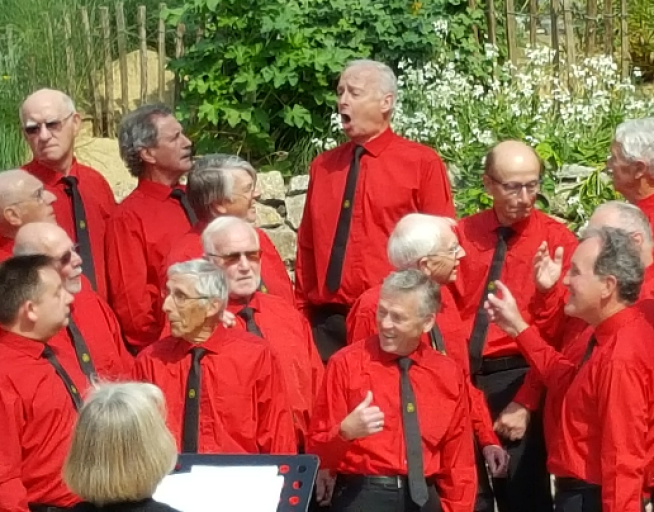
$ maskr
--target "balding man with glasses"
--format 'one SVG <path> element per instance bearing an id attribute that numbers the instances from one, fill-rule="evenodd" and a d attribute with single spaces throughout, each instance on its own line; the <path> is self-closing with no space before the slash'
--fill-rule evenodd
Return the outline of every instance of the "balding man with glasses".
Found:
<path id="1" fill-rule="evenodd" d="M 95 290 L 106 300 L 107 286 L 105 268 L 105 223 L 117 204 L 107 180 L 93 168 L 80 164 L 74 156 L 75 139 L 81 127 L 81 119 L 71 98 L 59 90 L 41 89 L 26 98 L 19 110 L 22 132 L 34 158 L 23 168 L 42 182 L 48 191 L 57 196 L 53 205 L 57 222 L 79 246 L 80 252 L 84 259 L 83 271 Z"/>
<path id="2" fill-rule="evenodd" d="M 487 193 L 493 198 L 493 207 L 461 220 L 458 225 L 462 245 L 467 255 L 460 261 L 457 280 L 450 287 L 469 334 L 470 373 L 476 385 L 485 394 L 493 420 L 502 414 L 502 421 L 522 424 L 521 435 L 514 435 L 504 443 L 510 454 L 508 478 L 494 480 L 493 491 L 486 485 L 481 486 L 476 511 L 493 511 L 495 499 L 500 512 L 552 512 L 552 503 L 549 477 L 545 468 L 546 458 L 541 421 L 538 413 L 530 414 L 528 410 L 539 411 L 539 404 L 521 404 L 515 396 L 529 367 L 514 341 L 495 325 L 490 325 L 482 304 L 493 282 L 500 279 L 516 292 L 516 300 L 521 313 L 531 323 L 536 322 L 547 339 L 548 315 L 547 301 L 537 301 L 539 293 L 533 278 L 533 261 L 538 249 L 551 252 L 560 247 L 554 258 L 562 258 L 565 270 L 577 243 L 575 237 L 563 224 L 535 209 L 542 176 L 542 162 L 532 148 L 519 141 L 504 141 L 493 147 L 487 155 L 482 179 Z M 541 302 L 545 307 L 536 307 L 536 302 Z"/>

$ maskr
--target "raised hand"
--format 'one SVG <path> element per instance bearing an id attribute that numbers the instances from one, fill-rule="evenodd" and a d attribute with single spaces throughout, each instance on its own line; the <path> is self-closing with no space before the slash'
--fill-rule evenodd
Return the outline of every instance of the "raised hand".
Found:
<path id="1" fill-rule="evenodd" d="M 342 436 L 346 439 L 351 440 L 368 436 L 382 431 L 384 423 L 384 413 L 376 406 L 371 406 L 373 399 L 372 391 L 368 391 L 363 401 L 355 407 L 351 413 L 341 422 L 340 431 Z"/>
<path id="2" fill-rule="evenodd" d="M 504 438 L 514 441 L 522 439 L 524 436 L 530 420 L 530 411 L 523 406 L 515 402 L 511 402 L 507 406 L 500 414 L 494 424 L 494 430 Z"/>
<path id="3" fill-rule="evenodd" d="M 541 292 L 545 292 L 551 289 L 558 281 L 562 272 L 564 247 L 556 247 L 553 260 L 550 256 L 549 248 L 547 242 L 543 241 L 539 247 L 533 259 L 533 276 L 537 289 Z"/>
<path id="4" fill-rule="evenodd" d="M 493 322 L 510 336 L 514 337 L 527 328 L 528 324 L 524 321 L 520 313 L 515 299 L 507 287 L 500 281 L 494 281 L 498 294 L 489 294 L 484 306 L 490 320 Z"/>

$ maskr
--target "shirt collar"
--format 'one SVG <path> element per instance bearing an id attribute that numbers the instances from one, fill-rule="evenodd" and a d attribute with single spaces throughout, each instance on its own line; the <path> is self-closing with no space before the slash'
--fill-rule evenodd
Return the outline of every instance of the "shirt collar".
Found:
<path id="1" fill-rule="evenodd" d="M 262 311 L 261 296 L 261 292 L 256 291 L 251 297 L 248 303 L 245 303 L 231 299 L 228 301 L 227 310 L 235 314 L 239 311 L 245 307 L 250 307 L 256 312 Z"/>
<path id="2" fill-rule="evenodd" d="M 366 153 L 374 157 L 379 156 L 389 145 L 395 136 L 390 127 L 389 127 L 375 138 L 363 144 Z M 354 152 L 355 144 L 350 141 L 351 149 L 352 155 Z"/>
<path id="3" fill-rule="evenodd" d="M 22 353 L 33 359 L 41 359 L 45 344 L 43 342 L 25 337 L 2 329 L 0 329 L 0 345 Z"/>
<path id="4" fill-rule="evenodd" d="M 53 187 L 59 183 L 64 176 L 59 172 L 52 169 L 35 160 L 33 160 L 23 167 L 23 168 L 35 176 L 47 186 Z M 75 157 L 73 158 L 68 176 L 72 176 L 79 177 L 79 165 Z"/>
<path id="5" fill-rule="evenodd" d="M 375 335 L 367 341 L 372 344 L 371 349 L 373 359 L 377 360 L 385 364 L 397 364 L 398 359 L 402 356 L 385 352 L 381 349 L 378 337 Z M 416 349 L 412 353 L 407 356 L 414 362 L 412 363 L 419 365 L 423 359 L 426 351 L 431 351 L 433 350 L 430 345 L 423 342 L 422 337 Z"/>
<path id="6" fill-rule="evenodd" d="M 635 205 L 642 209 L 643 209 L 647 210 L 652 208 L 649 207 L 654 207 L 654 194 L 652 194 L 642 199 L 641 200 L 636 202 Z"/>
<path id="7" fill-rule="evenodd" d="M 598 325 L 595 330 L 595 334 L 598 344 L 606 343 L 619 329 L 625 325 L 634 321 L 641 314 L 638 308 L 632 307 L 626 307 L 605 320 Z"/>
<path id="8" fill-rule="evenodd" d="M 223 326 L 222 324 L 219 324 L 209 338 L 204 343 L 193 344 L 181 338 L 175 338 L 176 344 L 173 349 L 173 352 L 177 355 L 181 357 L 190 352 L 194 348 L 198 347 L 203 348 L 212 353 L 217 354 L 221 352 L 222 348 L 232 337 L 231 331 Z"/>
<path id="9" fill-rule="evenodd" d="M 535 216 L 535 212 L 533 208 L 530 213 L 526 218 L 514 223 L 509 226 L 513 231 L 515 236 L 521 237 L 528 231 L 532 224 Z M 490 210 L 492 212 L 489 216 L 489 224 L 493 233 L 501 226 L 494 208 Z"/>
<path id="10" fill-rule="evenodd" d="M 171 193 L 174 188 L 178 188 L 185 190 L 185 186 L 177 185 L 173 187 L 145 179 L 140 179 L 136 189 L 145 194 L 153 198 L 162 202 L 169 198 Z"/>

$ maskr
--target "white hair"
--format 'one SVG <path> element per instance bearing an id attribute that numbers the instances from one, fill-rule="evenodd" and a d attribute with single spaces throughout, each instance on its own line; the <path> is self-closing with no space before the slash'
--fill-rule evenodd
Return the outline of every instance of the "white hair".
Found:
<path id="1" fill-rule="evenodd" d="M 649 174 L 654 174 L 654 118 L 641 118 L 643 119 L 629 120 L 625 121 L 617 127 L 614 141 L 620 145 L 623 155 L 630 162 L 641 161 L 647 165 Z"/>
<path id="2" fill-rule="evenodd" d="M 259 239 L 258 234 L 252 224 L 242 219 L 232 216 L 220 216 L 213 220 L 205 229 L 202 234 L 202 243 L 205 254 L 210 254 L 215 252 L 215 239 L 220 237 L 224 233 L 235 227 L 242 227 L 250 231 L 256 240 L 257 245 L 259 245 Z"/>
<path id="3" fill-rule="evenodd" d="M 394 108 L 398 93 L 397 77 L 391 68 L 387 65 L 381 62 L 369 59 L 358 59 L 349 62 L 345 67 L 344 72 L 352 68 L 371 68 L 377 71 L 378 77 L 378 90 L 381 95 L 392 94 L 391 111 Z"/>
<path id="4" fill-rule="evenodd" d="M 450 229 L 456 223 L 453 219 L 431 215 L 417 213 L 413 213 L 405 216 L 398 222 L 389 238 L 387 249 L 389 262 L 397 269 L 402 270 L 416 267 L 420 259 L 436 252 L 448 249 L 442 246 L 444 229 Z"/>
<path id="5" fill-rule="evenodd" d="M 380 293 L 382 296 L 414 293 L 419 295 L 418 304 L 419 304 L 417 314 L 421 317 L 427 317 L 437 312 L 440 307 L 440 286 L 420 271 L 413 269 L 395 271 L 388 275 L 383 282 Z"/>
<path id="6" fill-rule="evenodd" d="M 618 224 L 610 227 L 621 228 L 629 232 L 635 232 L 640 234 L 648 245 L 654 244 L 651 226 L 647 217 L 641 209 L 632 204 L 620 201 L 610 201 L 597 207 L 593 214 L 601 212 L 605 210 L 611 210 L 616 212 Z"/>
<path id="7" fill-rule="evenodd" d="M 58 90 L 45 88 L 47 89 L 41 89 L 36 91 L 29 96 L 25 100 L 21 105 L 19 109 L 19 118 L 22 127 L 25 123 L 24 112 L 24 105 L 26 101 L 36 94 L 40 94 L 46 92 L 57 93 L 60 95 L 63 108 L 64 108 L 64 116 L 76 113 L 76 107 L 74 102 L 72 98 L 63 92 Z"/>
<path id="8" fill-rule="evenodd" d="M 210 299 L 217 299 L 224 302 L 228 299 L 228 289 L 225 277 L 221 269 L 212 263 L 203 259 L 195 259 L 188 261 L 174 264 L 170 266 L 167 273 L 168 277 L 179 275 L 191 276 L 196 281 L 195 292 L 200 296 Z"/>

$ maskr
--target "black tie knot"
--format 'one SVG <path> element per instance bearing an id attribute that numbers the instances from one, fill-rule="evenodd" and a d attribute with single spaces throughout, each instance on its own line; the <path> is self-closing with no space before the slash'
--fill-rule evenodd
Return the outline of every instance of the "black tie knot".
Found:
<path id="1" fill-rule="evenodd" d="M 43 357 L 46 359 L 50 359 L 54 357 L 54 353 L 51 347 L 47 345 L 44 345 L 42 356 Z"/>
<path id="2" fill-rule="evenodd" d="M 365 151 L 366 151 L 364 147 L 360 145 L 356 145 L 354 151 L 354 157 L 352 157 L 356 160 L 360 160 L 361 157 Z"/>
<path id="3" fill-rule="evenodd" d="M 178 200 L 178 201 L 185 197 L 185 195 L 184 191 L 178 188 L 176 188 L 171 191 L 170 196 Z"/>
<path id="4" fill-rule="evenodd" d="M 65 191 L 68 195 L 72 195 L 74 191 L 76 191 L 78 187 L 78 181 L 77 177 L 71 176 L 66 176 L 61 178 L 61 182 L 65 184 L 66 188 Z"/>
<path id="5" fill-rule="evenodd" d="M 398 364 L 402 372 L 406 373 L 409 369 L 413 363 L 412 359 L 408 357 L 400 357 L 398 360 Z"/>
<path id="6" fill-rule="evenodd" d="M 192 359 L 193 363 L 195 364 L 201 360 L 202 358 L 206 353 L 206 349 L 201 347 L 195 347 L 191 349 Z"/>
<path id="7" fill-rule="evenodd" d="M 502 226 L 497 228 L 498 238 L 501 239 L 505 241 L 509 240 L 514 233 L 514 230 L 510 227 L 506 226 Z"/>
<path id="8" fill-rule="evenodd" d="M 254 316 L 254 312 L 253 308 L 249 307 L 243 307 L 237 314 L 247 322 L 253 320 Z"/>

